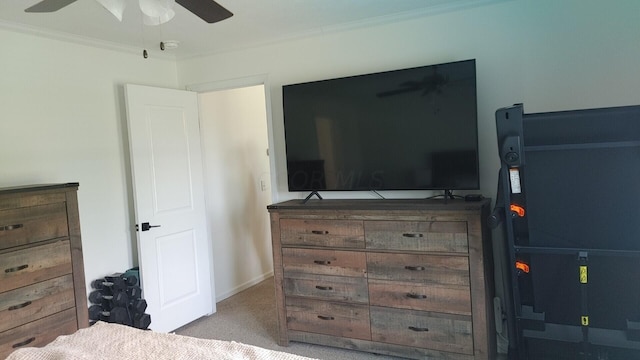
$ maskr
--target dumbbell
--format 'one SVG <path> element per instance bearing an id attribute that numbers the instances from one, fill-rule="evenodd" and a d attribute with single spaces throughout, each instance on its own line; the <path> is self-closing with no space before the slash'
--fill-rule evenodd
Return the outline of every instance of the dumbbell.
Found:
<path id="1" fill-rule="evenodd" d="M 126 285 L 130 287 L 131 286 L 136 286 L 138 283 L 138 279 L 135 275 L 131 274 L 127 275 L 125 273 L 122 277 L 124 280 Z"/>
<path id="2" fill-rule="evenodd" d="M 113 323 L 124 324 L 130 323 L 128 311 L 122 307 L 115 307 L 109 311 L 103 310 L 101 306 L 97 305 L 93 305 L 89 307 L 89 319 L 96 321 L 100 320 Z"/>
<path id="3" fill-rule="evenodd" d="M 91 285 L 94 288 L 101 291 L 105 294 L 111 295 L 119 291 L 125 291 L 126 287 L 122 281 L 117 283 L 103 279 L 99 279 L 93 281 Z"/>
<path id="4" fill-rule="evenodd" d="M 101 319 L 101 314 L 102 316 L 103 311 L 102 307 L 99 305 L 93 305 L 88 308 L 89 315 L 89 319 L 93 321 L 96 321 Z"/>
<path id="5" fill-rule="evenodd" d="M 133 275 L 126 275 L 122 273 L 115 273 L 105 277 L 105 280 L 109 282 L 113 282 L 117 288 L 123 289 L 129 286 L 137 285 L 138 279 Z"/>
<path id="6" fill-rule="evenodd" d="M 141 313 L 143 314 L 138 314 L 134 316 L 133 322 L 133 326 L 139 329 L 143 329 L 143 330 L 147 329 L 151 322 L 151 318 L 149 314 L 145 313 Z"/>
<path id="7" fill-rule="evenodd" d="M 124 279 L 122 277 L 120 273 L 116 273 L 111 275 L 105 276 L 105 281 L 108 285 L 109 282 L 112 285 L 109 285 L 113 291 L 119 291 L 126 290 L 127 286 Z"/>
<path id="8" fill-rule="evenodd" d="M 129 305 L 129 298 L 125 291 L 119 291 L 113 295 L 113 300 L 112 298 L 113 303 L 115 306 L 126 307 Z"/>
<path id="9" fill-rule="evenodd" d="M 89 295 L 89 300 L 91 303 L 98 304 L 104 304 L 105 302 L 109 302 L 113 300 L 113 295 L 105 293 L 103 290 L 94 290 L 96 291 L 92 291 Z"/>
<path id="10" fill-rule="evenodd" d="M 104 287 L 103 283 L 107 281 L 103 278 L 100 279 L 97 279 L 92 281 L 91 283 L 91 287 L 97 290 L 101 290 L 105 288 Z"/>
<path id="11" fill-rule="evenodd" d="M 148 305 L 145 299 L 138 299 L 130 301 L 129 306 L 130 310 L 135 314 L 139 314 L 144 313 Z"/>
<path id="12" fill-rule="evenodd" d="M 131 300 L 136 300 L 141 298 L 142 296 L 142 291 L 140 287 L 138 286 L 131 286 L 126 289 L 127 294 Z"/>

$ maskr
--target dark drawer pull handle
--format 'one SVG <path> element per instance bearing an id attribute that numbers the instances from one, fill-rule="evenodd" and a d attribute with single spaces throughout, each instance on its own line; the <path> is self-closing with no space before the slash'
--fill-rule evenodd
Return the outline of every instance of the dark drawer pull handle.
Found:
<path id="1" fill-rule="evenodd" d="M 417 299 L 426 299 L 427 297 L 426 295 L 420 294 L 411 293 L 407 293 L 406 295 L 408 298 Z"/>
<path id="2" fill-rule="evenodd" d="M 423 271 L 427 269 L 423 266 L 405 266 L 405 269 L 413 271 Z"/>
<path id="3" fill-rule="evenodd" d="M 13 349 L 27 345 L 31 343 L 37 338 L 34 337 L 32 337 L 26 340 L 12 345 L 12 348 L 15 348 Z"/>
<path id="4" fill-rule="evenodd" d="M 331 263 L 331 261 L 315 260 L 314 262 L 315 264 L 324 265 L 330 265 Z"/>
<path id="5" fill-rule="evenodd" d="M 12 306 L 7 309 L 10 311 L 17 310 L 25 307 L 31 304 L 33 302 L 29 301 L 27 301 L 21 304 Z"/>
<path id="6" fill-rule="evenodd" d="M 427 328 L 423 328 L 419 327 L 409 326 L 408 329 L 409 329 L 416 332 L 426 332 L 430 330 Z"/>
<path id="7" fill-rule="evenodd" d="M 326 316 L 318 315 L 317 317 L 322 320 L 333 320 L 336 319 L 332 316 Z"/>
<path id="8" fill-rule="evenodd" d="M 0 226 L 0 231 L 6 231 L 15 230 L 23 227 L 23 224 L 14 224 L 16 225 L 12 225 Z"/>
<path id="9" fill-rule="evenodd" d="M 412 238 L 421 238 L 425 236 L 421 233 L 403 233 L 402 235 L 403 237 Z"/>
<path id="10" fill-rule="evenodd" d="M 325 235 L 329 233 L 328 231 L 314 230 L 311 231 L 312 234 Z"/>
<path id="11" fill-rule="evenodd" d="M 333 290 L 333 287 L 327 286 L 316 286 L 316 289 L 323 290 Z"/>
<path id="12" fill-rule="evenodd" d="M 16 267 L 10 268 L 5 269 L 5 273 L 10 273 L 20 271 L 25 269 L 28 268 L 28 264 L 24 264 Z"/>

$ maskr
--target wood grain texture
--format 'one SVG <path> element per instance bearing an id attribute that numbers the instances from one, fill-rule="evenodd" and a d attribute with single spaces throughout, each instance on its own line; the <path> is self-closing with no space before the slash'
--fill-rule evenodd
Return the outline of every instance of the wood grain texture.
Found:
<path id="1" fill-rule="evenodd" d="M 64 240 L 6 253 L 0 254 L 0 293 L 18 288 L 26 284 L 39 282 L 67 274 L 72 273 L 71 256 L 69 241 Z"/>
<path id="2" fill-rule="evenodd" d="M 429 252 L 451 252 L 468 253 L 468 243 L 466 222 L 460 221 L 455 222 L 439 221 L 365 221 L 364 224 L 366 235 L 366 249 L 403 250 Z"/>
<path id="3" fill-rule="evenodd" d="M 336 250 L 287 248 L 282 248 L 283 263 L 283 267 L 285 274 L 293 273 L 309 273 L 326 275 L 364 277 L 366 273 L 367 262 L 365 253 L 361 252 Z"/>
<path id="4" fill-rule="evenodd" d="M 57 336 L 71 334 L 77 330 L 77 321 L 75 317 L 75 309 L 69 309 L 50 316 L 42 318 L 5 332 L 0 332 L 0 358 L 4 358 L 17 348 L 28 346 L 35 347 L 43 346 L 54 340 Z"/>
<path id="5" fill-rule="evenodd" d="M 271 213 L 270 218 L 272 245 L 274 268 L 275 298 L 276 304 L 276 311 L 278 334 L 277 343 L 281 346 L 288 346 L 289 342 L 287 327 L 285 303 L 284 278 L 280 224 L 280 217 L 278 213 Z"/>
<path id="6" fill-rule="evenodd" d="M 26 244 L 29 244 L 50 239 L 68 237 L 68 228 L 66 207 L 64 202 L 56 203 L 24 208 L 19 208 L 0 211 L 0 230 L 0 249 L 9 248 Z"/>
<path id="7" fill-rule="evenodd" d="M 420 254 L 376 253 L 367 253 L 367 269 L 369 278 L 375 279 L 422 282 L 426 284 L 457 285 L 469 285 L 469 261 L 468 257 L 462 256 L 447 256 Z"/>
<path id="8" fill-rule="evenodd" d="M 306 274 L 301 273 L 291 277 L 285 277 L 284 282 L 284 291 L 286 296 L 297 296 L 329 300 L 336 300 L 369 304 L 369 296 L 367 280 L 361 277 L 329 276 L 310 273 Z"/>
<path id="9" fill-rule="evenodd" d="M 318 333 L 343 337 L 359 339 L 370 340 L 371 336 L 369 306 L 344 302 L 323 301 L 293 297 L 286 298 L 287 324 L 288 329 Z"/>
<path id="10" fill-rule="evenodd" d="M 73 284 L 73 280 L 71 274 L 56 278 L 37 283 L 0 294 L 0 331 L 4 331 L 55 313 L 75 307 Z"/>
<path id="11" fill-rule="evenodd" d="M 290 330 L 289 335 L 291 341 L 296 341 L 315 344 L 369 352 L 375 354 L 389 355 L 412 359 L 429 360 L 475 360 L 474 356 L 425 348 L 414 347 L 373 341 L 354 339 L 314 333 Z M 372 355 L 372 359 L 375 359 L 375 355 Z"/>
<path id="12" fill-rule="evenodd" d="M 426 311 L 436 311 L 446 313 L 466 315 L 471 315 L 471 298 L 469 286 L 441 285 L 428 285 L 421 282 L 413 282 L 383 281 L 370 279 L 368 285 L 371 298 L 371 305 Z"/>
<path id="13" fill-rule="evenodd" d="M 382 307 L 371 307 L 371 328 L 373 340 L 388 343 L 466 354 L 473 354 L 472 322 L 470 317 L 442 314 L 435 312 L 424 312 Z"/>
<path id="14" fill-rule="evenodd" d="M 313 200 L 305 204 L 295 200 L 269 206 L 271 219 L 276 281 L 276 305 L 280 321 L 280 344 L 284 345 L 293 340 L 418 359 L 475 360 L 495 360 L 496 346 L 495 331 L 493 327 L 491 252 L 489 233 L 484 223 L 489 210 L 490 198 L 479 202 L 424 200 Z M 368 310 L 371 339 L 354 334 L 351 310 L 361 314 Z M 361 225 L 364 230 L 365 247 L 329 238 L 340 231 L 350 234 L 359 234 Z M 323 293 L 315 287 L 330 288 L 334 293 Z M 364 300 L 362 284 L 366 284 L 368 303 Z M 341 309 L 337 313 L 344 318 L 329 314 L 331 309 Z"/>
<path id="15" fill-rule="evenodd" d="M 22 346 L 41 346 L 62 334 L 67 334 L 88 325 L 87 302 L 77 197 L 78 183 L 65 183 L 17 187 L 0 189 L 0 328 L 3 346 L 12 341 Z M 0 351 L 7 351 L 6 346 Z"/>
<path id="16" fill-rule="evenodd" d="M 83 328 L 88 327 L 89 323 L 87 307 L 87 299 L 85 282 L 84 267 L 82 244 L 77 193 L 77 187 L 75 188 L 68 188 L 65 194 L 71 252 L 76 307 L 77 311 L 76 315 L 78 328 Z"/>
<path id="17" fill-rule="evenodd" d="M 281 240 L 283 245 L 298 245 L 317 246 L 347 248 L 364 248 L 364 229 L 362 221 L 334 220 L 296 219 L 283 219 L 281 225 L 282 229 Z"/>

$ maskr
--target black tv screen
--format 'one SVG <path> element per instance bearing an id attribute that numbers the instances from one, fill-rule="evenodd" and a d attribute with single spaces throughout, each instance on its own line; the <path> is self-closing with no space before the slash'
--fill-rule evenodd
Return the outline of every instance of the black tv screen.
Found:
<path id="1" fill-rule="evenodd" d="M 283 106 L 289 191 L 350 190 L 470 190 L 479 189 L 475 60 L 462 61 L 283 86 Z"/>

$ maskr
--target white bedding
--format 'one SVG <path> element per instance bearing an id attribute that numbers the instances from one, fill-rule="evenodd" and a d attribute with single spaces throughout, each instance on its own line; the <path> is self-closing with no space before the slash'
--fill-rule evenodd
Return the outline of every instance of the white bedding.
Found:
<path id="1" fill-rule="evenodd" d="M 206 359 L 235 360 L 239 359 L 254 360 L 309 360 L 309 358 L 234 342 L 215 340 L 202 339 L 178 335 L 141 330 L 126 326 L 102 322 L 99 322 L 88 328 L 82 329 L 71 335 L 61 336 L 43 348 L 22 348 L 14 351 L 6 360 L 106 359 L 147 359 L 151 360 L 196 359 Z"/>

